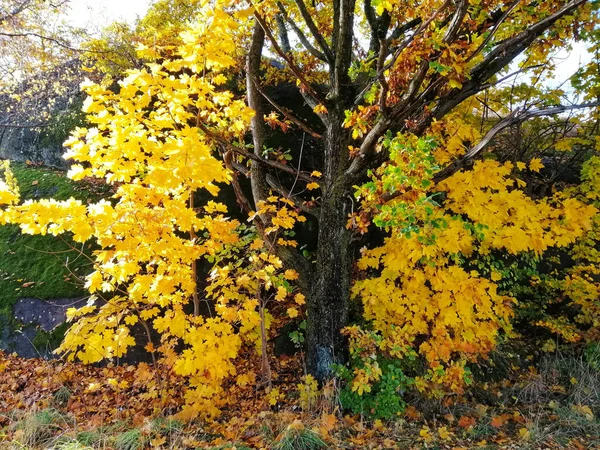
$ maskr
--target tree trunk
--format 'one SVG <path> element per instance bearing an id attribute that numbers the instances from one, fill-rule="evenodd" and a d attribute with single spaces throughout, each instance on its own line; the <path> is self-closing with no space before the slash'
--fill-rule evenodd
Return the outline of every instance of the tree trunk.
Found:
<path id="1" fill-rule="evenodd" d="M 322 198 L 318 237 L 317 259 L 314 275 L 311 280 L 312 287 L 307 306 L 307 370 L 321 383 L 331 378 L 332 364 L 345 362 L 345 341 L 340 331 L 347 325 L 353 255 L 351 240 L 351 233 L 346 227 L 348 216 L 352 208 L 352 198 L 343 174 L 347 164 L 347 131 L 343 129 L 341 115 L 339 121 L 332 117 L 328 127 L 325 154 L 325 170 L 322 187 Z"/>

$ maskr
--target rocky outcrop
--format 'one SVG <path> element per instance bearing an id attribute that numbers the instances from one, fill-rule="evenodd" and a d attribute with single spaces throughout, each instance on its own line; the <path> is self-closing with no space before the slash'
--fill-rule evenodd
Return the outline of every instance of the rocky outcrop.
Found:
<path id="1" fill-rule="evenodd" d="M 67 161 L 62 158 L 63 150 L 62 143 L 50 142 L 43 142 L 41 129 L 31 128 L 16 128 L 8 127 L 2 129 L 0 133 L 0 159 L 8 159 L 14 161 L 23 162 L 30 161 L 51 167 L 62 169 L 68 169 Z"/>
<path id="2" fill-rule="evenodd" d="M 34 357 L 51 358 L 55 357 L 53 351 L 55 346 L 46 339 L 39 339 L 42 334 L 49 336 L 66 321 L 66 310 L 71 307 L 79 307 L 86 303 L 86 298 L 60 298 L 46 301 L 34 298 L 24 298 L 17 301 L 13 310 L 13 318 L 0 316 L 0 349 L 9 352 L 14 352 L 23 357 L 30 358 Z"/>
<path id="3" fill-rule="evenodd" d="M 0 94 L 0 158 L 23 162 L 27 161 L 61 169 L 68 168 L 68 164 L 62 157 L 64 151 L 62 145 L 72 129 L 83 124 L 84 116 L 81 110 L 83 96 L 79 86 L 89 73 L 82 72 L 80 63 L 76 60 L 71 60 L 49 71 L 30 78 Z"/>

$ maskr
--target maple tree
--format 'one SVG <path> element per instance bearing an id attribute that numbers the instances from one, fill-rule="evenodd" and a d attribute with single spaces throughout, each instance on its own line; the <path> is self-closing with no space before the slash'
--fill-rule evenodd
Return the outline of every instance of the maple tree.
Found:
<path id="1" fill-rule="evenodd" d="M 482 91 L 502 99 L 501 83 L 510 77 L 511 63 L 524 53 L 526 62 L 517 71 L 541 77 L 552 73 L 551 49 L 575 39 L 593 39 L 599 15 L 594 3 L 580 0 L 531 3 L 495 1 L 318 1 L 289 0 L 278 2 L 191 2 L 199 14 L 178 36 L 166 35 L 154 47 L 146 43 L 139 49 L 146 66 L 128 71 L 116 91 L 109 80 L 85 85 L 88 127 L 74 130 L 66 156 L 74 161 L 71 178 L 100 177 L 117 189 L 113 198 L 92 204 L 46 200 L 21 204 L 8 168 L 2 185 L 0 223 L 19 223 L 24 233 L 70 233 L 77 243 L 94 238 L 101 249 L 95 253 L 95 271 L 88 277 L 89 305 L 68 314 L 75 321 L 60 349 L 87 363 L 122 355 L 135 343 L 129 328 L 139 323 L 147 331 L 148 348 L 166 368 L 190 379 L 187 413 L 217 414 L 224 401 L 222 382 L 235 375 L 240 386 L 251 381 L 254 374 L 237 374 L 235 361 L 242 346 L 259 346 L 265 382 L 270 382 L 266 344 L 270 324 L 306 316 L 306 363 L 308 372 L 321 382 L 331 377 L 334 363 L 343 361 L 348 335 L 354 356 L 369 348 L 393 358 L 422 357 L 428 368 L 415 379 L 416 388 L 436 394 L 445 388 L 461 392 L 468 377 L 467 363 L 492 350 L 502 329 L 510 335 L 515 298 L 497 290 L 503 275 L 489 266 L 476 271 L 470 263 L 500 252 L 514 256 L 527 251 L 538 257 L 551 247 L 564 247 L 589 237 L 597 211 L 593 204 L 598 189 L 593 159 L 588 163 L 586 195 L 561 190 L 541 199 L 527 195 L 522 174 L 539 172 L 545 164 L 536 154 L 500 161 L 490 143 L 506 128 L 533 118 L 598 107 L 592 95 L 581 104 L 561 104 L 551 96 L 535 101 L 533 90 L 512 110 L 498 108 L 501 120 L 481 121 L 481 111 L 468 101 Z M 295 83 L 312 112 L 290 109 L 271 98 L 269 84 Z M 231 218 L 223 204 L 198 193 L 218 194 L 220 185 L 231 183 L 241 210 L 250 216 L 251 226 Z M 377 358 L 369 351 L 364 365 L 355 369 L 352 390 L 362 393 L 383 375 Z M 294 234 L 306 222 L 318 227 L 315 246 L 304 253 Z M 293 149 L 270 149 L 268 126 L 292 133 Z M 368 327 L 348 326 L 350 298 L 360 299 Z M 377 226 L 386 237 L 359 251 L 359 242 Z M 206 281 L 198 269 L 200 259 L 214 265 Z M 590 69 L 579 76 L 590 80 L 597 74 Z M 160 334 L 160 342 L 153 342 L 152 329 Z M 243 69 L 245 83 L 236 75 Z"/>

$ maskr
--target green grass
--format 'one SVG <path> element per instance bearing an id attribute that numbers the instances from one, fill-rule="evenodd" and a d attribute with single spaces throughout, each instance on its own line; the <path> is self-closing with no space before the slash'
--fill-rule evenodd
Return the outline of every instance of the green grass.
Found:
<path id="1" fill-rule="evenodd" d="M 93 243 L 76 244 L 67 236 L 35 236 L 22 234 L 17 226 L 5 225 L 0 227 L 0 315 L 7 321 L 11 322 L 13 307 L 19 298 L 28 297 L 47 299 L 64 297 L 69 298 L 84 295 L 82 279 L 91 269 L 90 260 L 83 255 L 90 255 Z M 74 197 L 85 202 L 89 199 L 94 201 L 107 194 L 102 186 L 96 186 L 80 182 L 74 182 L 66 177 L 64 172 L 12 162 L 11 167 L 18 182 L 22 200 L 49 198 L 64 200 Z M 57 340 L 55 336 L 51 335 L 47 336 L 54 346 Z"/>
<path id="2" fill-rule="evenodd" d="M 61 434 L 63 430 L 73 425 L 72 419 L 56 410 L 52 409 L 47 409 L 37 412 L 30 412 L 22 421 L 17 424 L 17 429 L 20 429 L 22 433 L 22 442 L 25 446 L 47 448 L 49 443 L 56 439 L 56 436 Z"/>
<path id="3" fill-rule="evenodd" d="M 115 440 L 114 446 L 116 450 L 139 450 L 143 448 L 145 443 L 142 434 L 141 430 L 137 429 L 133 429 L 122 433 L 117 436 Z"/>
<path id="4" fill-rule="evenodd" d="M 274 444 L 272 448 L 275 450 L 317 450 L 327 448 L 327 444 L 318 436 L 318 434 L 311 430 L 306 428 L 296 429 L 288 427 Z"/>

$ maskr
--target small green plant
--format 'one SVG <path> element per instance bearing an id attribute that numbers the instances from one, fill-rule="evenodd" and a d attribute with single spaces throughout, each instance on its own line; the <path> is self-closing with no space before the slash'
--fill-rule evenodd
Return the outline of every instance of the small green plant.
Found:
<path id="1" fill-rule="evenodd" d="M 93 448 L 89 446 L 83 444 L 77 440 L 67 440 L 69 441 L 60 442 L 51 447 L 52 450 L 93 450 Z"/>
<path id="2" fill-rule="evenodd" d="M 64 336 L 70 325 L 70 324 L 66 322 L 61 324 L 50 331 L 46 331 L 42 329 L 37 330 L 37 332 L 32 342 L 33 346 L 40 351 L 46 350 L 50 352 L 55 350 L 60 344 L 64 338 Z"/>
<path id="3" fill-rule="evenodd" d="M 97 445 L 101 440 L 101 436 L 99 431 L 94 430 L 92 431 L 83 431 L 78 433 L 76 438 L 79 443 L 86 447 L 92 447 Z"/>
<path id="4" fill-rule="evenodd" d="M 595 342 L 589 344 L 586 348 L 584 352 L 584 356 L 585 360 L 589 366 L 596 371 L 600 371 L 600 343 Z"/>
<path id="5" fill-rule="evenodd" d="M 71 390 L 67 386 L 63 385 L 53 394 L 52 403 L 57 407 L 61 408 L 66 406 L 72 394 Z"/>
<path id="6" fill-rule="evenodd" d="M 284 432 L 277 439 L 273 446 L 273 450 L 316 450 L 326 448 L 327 444 L 321 439 L 317 433 L 304 427 L 299 421 L 296 421 L 288 426 Z"/>
<path id="7" fill-rule="evenodd" d="M 290 332 L 289 335 L 290 340 L 292 341 L 297 348 L 302 348 L 303 345 L 305 340 L 304 333 L 306 329 L 306 322 L 304 319 L 300 324 L 297 330 Z"/>
<path id="8" fill-rule="evenodd" d="M 391 419 L 404 411 L 406 404 L 403 399 L 403 394 L 411 384 L 413 380 L 405 375 L 400 360 L 389 359 L 378 363 L 382 373 L 378 380 L 372 382 L 370 391 L 361 393 L 357 390 L 353 390 L 354 368 L 363 368 L 363 363 L 359 360 L 352 360 L 350 368 L 338 365 L 335 369 L 338 377 L 343 380 L 344 385 L 340 392 L 340 401 L 343 407 L 350 410 L 355 414 L 360 414 L 370 419 Z"/>
<path id="9" fill-rule="evenodd" d="M 25 446 L 48 448 L 50 443 L 54 440 L 57 435 L 70 424 L 69 419 L 53 409 L 47 409 L 35 413 L 29 414 L 18 424 L 17 428 L 22 430 L 22 442 Z"/>
<path id="10" fill-rule="evenodd" d="M 473 428 L 471 433 L 474 439 L 483 439 L 497 434 L 497 430 L 488 423 L 477 423 Z"/>
<path id="11" fill-rule="evenodd" d="M 144 439 L 141 430 L 137 429 L 134 429 L 123 432 L 116 437 L 114 446 L 116 450 L 139 450 L 144 448 Z"/>
<path id="12" fill-rule="evenodd" d="M 159 417 L 153 420 L 150 425 L 152 432 L 161 435 L 166 435 L 182 431 L 184 427 L 183 423 L 176 419 Z"/>

